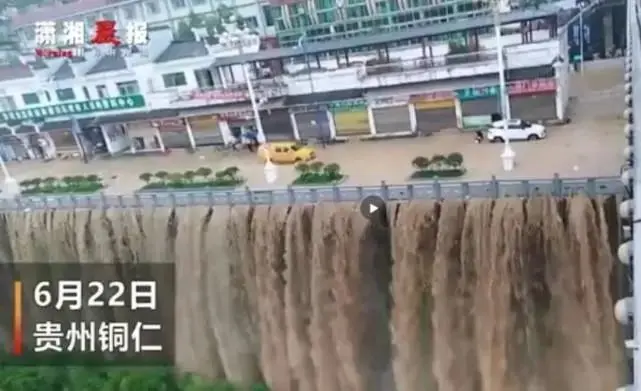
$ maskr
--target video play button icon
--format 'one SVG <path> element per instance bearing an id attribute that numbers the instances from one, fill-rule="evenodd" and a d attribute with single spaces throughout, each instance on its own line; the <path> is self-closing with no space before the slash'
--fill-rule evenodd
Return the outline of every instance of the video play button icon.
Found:
<path id="1" fill-rule="evenodd" d="M 374 219 L 379 220 L 380 216 L 385 209 L 385 204 L 384 200 L 380 197 L 376 196 L 368 196 L 362 200 L 360 206 L 360 210 L 363 216 L 368 219 Z"/>

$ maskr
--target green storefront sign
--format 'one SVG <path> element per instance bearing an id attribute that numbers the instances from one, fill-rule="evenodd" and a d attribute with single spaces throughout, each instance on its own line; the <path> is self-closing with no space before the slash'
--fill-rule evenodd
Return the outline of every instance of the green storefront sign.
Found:
<path id="1" fill-rule="evenodd" d="M 348 100 L 331 102 L 329 105 L 329 109 L 333 112 L 343 112 L 358 111 L 362 111 L 367 109 L 367 101 L 363 99 L 356 99 L 352 100 Z"/>
<path id="2" fill-rule="evenodd" d="M 1 112 L 0 117 L 1 121 L 26 121 L 41 120 L 53 117 L 59 117 L 82 114 L 89 114 L 110 111 L 145 107 L 145 98 L 141 95 L 132 95 L 113 98 L 108 98 L 78 102 L 63 103 L 50 106 Z"/>
<path id="3" fill-rule="evenodd" d="M 499 95 L 500 88 L 497 84 L 496 86 L 481 87 L 460 89 L 455 91 L 456 97 L 461 101 L 466 101 L 491 97 L 495 97 Z"/>

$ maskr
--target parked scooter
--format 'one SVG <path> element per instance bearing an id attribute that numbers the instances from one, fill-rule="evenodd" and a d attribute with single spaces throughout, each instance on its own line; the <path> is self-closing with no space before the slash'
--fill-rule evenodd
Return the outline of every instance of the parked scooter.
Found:
<path id="1" fill-rule="evenodd" d="M 479 144 L 483 141 L 484 137 L 482 131 L 476 131 L 475 134 L 475 143 Z"/>

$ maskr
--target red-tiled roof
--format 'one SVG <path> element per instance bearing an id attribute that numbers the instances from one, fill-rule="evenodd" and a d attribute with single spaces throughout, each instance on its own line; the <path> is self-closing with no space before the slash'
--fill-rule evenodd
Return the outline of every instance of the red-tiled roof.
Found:
<path id="1" fill-rule="evenodd" d="M 22 14 L 19 13 L 12 16 L 12 25 L 17 28 L 33 24 L 39 21 L 59 20 L 80 13 L 86 12 L 113 4 L 113 1 L 105 0 L 78 0 L 74 2 L 66 4 L 53 4 L 34 9 Z"/>

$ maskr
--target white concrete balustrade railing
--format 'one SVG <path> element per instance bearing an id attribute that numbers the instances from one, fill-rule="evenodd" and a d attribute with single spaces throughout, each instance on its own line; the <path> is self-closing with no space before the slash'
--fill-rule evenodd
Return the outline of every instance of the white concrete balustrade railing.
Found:
<path id="1" fill-rule="evenodd" d="M 490 50 L 484 50 L 480 52 L 457 55 L 449 55 L 427 58 L 418 58 L 376 65 L 368 65 L 361 63 L 342 69 L 331 70 L 313 71 L 311 75 L 307 74 L 287 75 L 282 78 L 290 95 L 307 94 L 313 92 L 323 92 L 335 90 L 338 84 L 344 89 L 359 88 L 372 88 L 390 86 L 406 83 L 413 83 L 483 75 L 494 74 L 498 72 L 498 64 L 495 51 Z M 512 45 L 505 48 L 506 64 L 508 69 L 514 69 L 539 66 L 550 65 L 559 54 L 559 43 L 557 39 L 521 45 Z"/>

